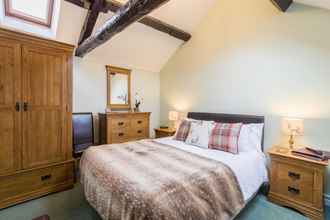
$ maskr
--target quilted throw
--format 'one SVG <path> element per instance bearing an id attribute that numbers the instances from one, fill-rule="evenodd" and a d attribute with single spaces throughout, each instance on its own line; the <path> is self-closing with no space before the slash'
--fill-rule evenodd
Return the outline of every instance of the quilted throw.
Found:
<path id="1" fill-rule="evenodd" d="M 142 141 L 111 145 L 107 145 L 89 148 L 84 154 L 80 162 L 81 174 L 81 180 L 86 198 L 104 220 L 222 220 L 233 219 L 244 206 L 244 200 L 240 187 L 234 174 L 229 167 L 222 163 L 192 154 L 174 147 L 158 143 L 151 140 Z"/>

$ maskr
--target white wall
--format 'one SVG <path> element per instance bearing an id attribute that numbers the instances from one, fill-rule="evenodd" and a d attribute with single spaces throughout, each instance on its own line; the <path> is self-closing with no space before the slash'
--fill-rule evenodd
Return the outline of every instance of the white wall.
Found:
<path id="1" fill-rule="evenodd" d="M 281 13 L 272 5 L 271 1 L 259 0 L 240 1 L 236 0 L 223 0 L 218 2 L 194 34 L 192 40 L 181 48 L 170 60 L 161 72 L 161 121 L 166 123 L 168 110 L 236 113 L 266 115 L 266 147 L 286 141 L 287 137 L 281 135 L 280 124 L 282 116 L 306 117 L 306 134 L 299 142 L 325 149 L 330 150 L 330 41 L 330 30 L 327 26 L 330 19 L 330 11 L 305 6 L 294 3 L 287 13 Z"/>
<path id="2" fill-rule="evenodd" d="M 74 58 L 73 75 L 73 112 L 91 112 L 96 113 L 101 112 L 105 112 L 107 100 L 106 101 L 107 95 L 106 72 L 105 66 L 112 63 L 103 63 L 97 60 L 90 58 Z M 151 122 L 150 131 L 153 136 L 153 128 L 159 127 L 160 86 L 159 73 L 152 72 L 143 70 L 133 69 L 131 77 L 132 97 L 132 105 L 134 102 L 134 94 L 137 93 L 144 99 L 141 105 L 141 111 L 145 111 L 152 112 L 151 117 Z"/>

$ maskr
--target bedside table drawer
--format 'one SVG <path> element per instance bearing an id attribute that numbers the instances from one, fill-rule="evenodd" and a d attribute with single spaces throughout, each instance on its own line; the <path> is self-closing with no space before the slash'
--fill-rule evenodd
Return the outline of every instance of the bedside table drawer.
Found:
<path id="1" fill-rule="evenodd" d="M 277 167 L 276 172 L 273 177 L 277 183 L 273 182 L 272 185 L 272 191 L 287 197 L 304 202 L 313 203 L 313 199 L 314 197 L 313 193 L 314 179 L 314 170 L 294 165 L 283 163 L 277 163 Z"/>
<path id="2" fill-rule="evenodd" d="M 288 197 L 292 199 L 297 200 L 304 202 L 313 203 L 313 197 L 314 199 L 313 192 L 313 188 L 310 186 L 306 186 L 302 184 L 293 184 L 286 181 L 280 181 L 279 180 L 278 185 L 274 191 L 275 192 L 281 195 Z"/>
<path id="3" fill-rule="evenodd" d="M 278 181 L 282 181 L 293 184 L 298 185 L 308 186 L 312 188 L 313 188 L 314 174 L 314 170 L 305 168 L 306 167 L 301 167 L 289 164 L 283 163 L 278 163 L 277 176 Z"/>

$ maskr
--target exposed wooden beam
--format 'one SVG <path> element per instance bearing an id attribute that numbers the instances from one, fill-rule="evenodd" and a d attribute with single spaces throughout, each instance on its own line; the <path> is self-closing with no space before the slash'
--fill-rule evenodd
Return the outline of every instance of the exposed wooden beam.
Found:
<path id="1" fill-rule="evenodd" d="M 290 7 L 293 2 L 293 0 L 271 0 L 276 7 L 283 12 L 286 12 L 289 7 Z"/>
<path id="2" fill-rule="evenodd" d="M 159 31 L 170 35 L 181 40 L 185 41 L 189 41 L 191 38 L 191 34 L 188 33 L 174 26 L 161 21 L 161 20 L 154 18 L 150 16 L 147 16 L 142 19 L 138 21 L 138 22 L 155 29 Z M 115 0 L 112 0 L 107 2 L 106 6 L 106 10 L 113 12 L 116 12 L 122 5 L 121 3 Z"/>
<path id="3" fill-rule="evenodd" d="M 170 0 L 130 0 L 116 12 L 114 16 L 109 19 L 95 34 L 85 40 L 76 50 L 76 56 L 82 57 L 86 54 L 107 41 L 133 23 L 137 21 L 169 1 Z"/>
<path id="4" fill-rule="evenodd" d="M 104 0 L 94 0 L 91 5 L 86 17 L 84 23 L 79 39 L 78 44 L 79 45 L 86 39 L 91 36 L 92 33 L 98 17 L 100 12 L 104 7 Z"/>
<path id="5" fill-rule="evenodd" d="M 147 16 L 138 21 L 141 23 L 152 28 L 164 33 L 169 34 L 169 35 L 184 41 L 189 41 L 191 38 L 191 34 L 188 33 L 174 26 L 161 21 L 161 20 L 148 16 Z"/>
<path id="6" fill-rule="evenodd" d="M 138 21 L 138 22 L 150 27 L 161 32 L 168 34 L 178 39 L 185 41 L 189 41 L 191 38 L 191 34 L 176 27 L 172 25 L 168 24 L 150 16 L 147 16 L 142 19 Z M 123 4 L 115 0 L 110 0 L 112 1 L 106 1 L 103 9 L 100 10 L 104 13 L 108 13 L 110 11 L 115 13 L 116 12 L 123 6 Z M 87 0 L 65 0 L 83 8 L 89 9 L 90 2 Z"/>

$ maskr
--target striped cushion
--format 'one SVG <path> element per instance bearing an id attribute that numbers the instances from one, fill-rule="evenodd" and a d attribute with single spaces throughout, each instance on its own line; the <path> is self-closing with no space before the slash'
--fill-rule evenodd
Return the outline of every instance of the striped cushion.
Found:
<path id="1" fill-rule="evenodd" d="M 191 121 L 187 120 L 183 120 L 180 124 L 178 129 L 174 137 L 175 140 L 181 141 L 185 141 L 189 133 L 190 128 L 191 124 Z"/>
<path id="2" fill-rule="evenodd" d="M 241 128 L 243 124 L 241 123 L 232 124 L 222 123 L 216 123 L 211 133 L 211 134 L 209 142 L 209 148 L 217 150 L 223 150 L 221 151 L 229 152 L 234 154 L 238 154 L 238 141 Z"/>

